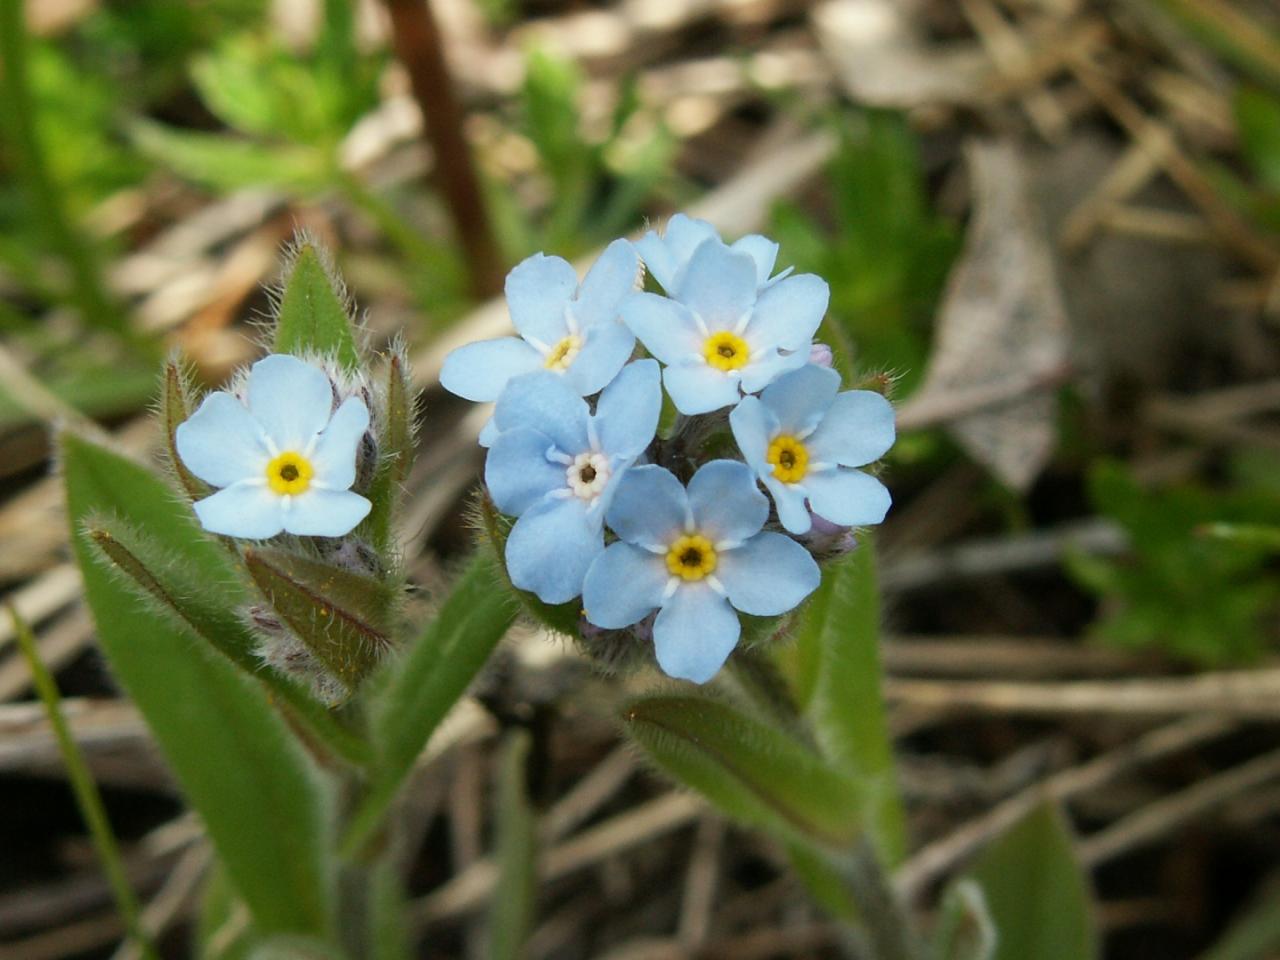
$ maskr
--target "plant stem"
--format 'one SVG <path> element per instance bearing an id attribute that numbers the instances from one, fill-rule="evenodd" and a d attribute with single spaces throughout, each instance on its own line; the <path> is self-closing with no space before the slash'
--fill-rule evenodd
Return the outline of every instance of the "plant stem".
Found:
<path id="1" fill-rule="evenodd" d="M 476 296 L 486 298 L 502 291 L 502 265 L 471 152 L 465 138 L 463 110 L 455 94 L 444 53 L 442 38 L 428 0 L 385 0 L 391 19 L 393 45 L 397 56 L 409 74 L 412 88 L 423 116 L 425 134 L 433 149 L 436 176 L 464 250 L 472 288 Z"/>
<path id="2" fill-rule="evenodd" d="M 87 323 L 127 332 L 125 317 L 107 291 L 93 249 L 73 228 L 47 161 L 35 122 L 36 107 L 32 93 L 27 59 L 29 39 L 25 21 L 23 0 L 0 0 L 0 61 L 4 66 L 3 95 L 0 99 L 0 111 L 16 163 L 26 186 L 26 192 L 53 245 L 64 259 L 71 274 L 71 295 Z"/>
<path id="3" fill-rule="evenodd" d="M 864 837 L 850 852 L 834 862 L 844 879 L 857 906 L 858 916 L 864 925 L 858 930 L 865 935 L 877 960 L 918 960 L 924 955 L 910 919 L 899 899 L 871 841 Z"/>
<path id="4" fill-rule="evenodd" d="M 11 605 L 9 610 L 18 644 L 31 672 L 34 686 L 43 704 L 56 739 L 78 805 L 87 825 L 127 931 L 146 960 L 159 960 L 155 948 L 140 924 L 138 904 L 127 877 L 123 861 L 98 790 L 86 763 L 73 738 L 61 708 L 61 699 L 56 683 L 40 658 L 33 633 Z"/>

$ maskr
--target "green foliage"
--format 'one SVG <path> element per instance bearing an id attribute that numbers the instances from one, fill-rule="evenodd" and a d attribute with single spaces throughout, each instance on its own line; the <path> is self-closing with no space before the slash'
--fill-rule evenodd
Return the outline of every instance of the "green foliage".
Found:
<path id="1" fill-rule="evenodd" d="M 869 828 L 882 857 L 890 864 L 899 862 L 906 851 L 905 820 L 895 779 L 891 740 L 881 688 L 883 673 L 879 652 L 880 614 L 874 541 L 866 534 L 851 555 L 826 568 L 822 583 L 798 616 L 792 632 L 797 642 L 782 655 L 790 659 L 798 699 L 825 755 L 840 770 L 858 782 Z"/>
<path id="2" fill-rule="evenodd" d="M 812 847 L 847 848 L 860 834 L 863 827 L 859 785 L 827 764 L 819 755 L 775 726 L 705 694 L 647 696 L 633 701 L 623 708 L 624 732 L 668 775 L 703 794 L 725 814 L 746 825 L 763 828 L 784 839 Z"/>
<path id="3" fill-rule="evenodd" d="M 794 203 L 781 203 L 774 209 L 770 234 L 782 244 L 781 263 L 795 263 L 797 271 L 817 273 L 831 284 L 830 316 L 820 332 L 861 368 L 901 372 L 900 388 L 907 392 L 918 384 L 926 366 L 932 310 L 960 244 L 957 229 L 931 211 L 916 143 L 904 119 L 897 114 L 875 111 L 846 111 L 832 115 L 831 122 L 839 138 L 839 148 L 828 166 L 830 223 L 819 222 Z"/>
<path id="4" fill-rule="evenodd" d="M 1090 891 L 1083 870 L 1075 859 L 1069 830 L 1060 811 L 1048 801 L 1032 811 L 989 846 L 972 869 L 972 876 L 981 888 L 997 933 L 993 960 L 1091 960 L 1100 954 Z"/>
<path id="5" fill-rule="evenodd" d="M 426 630 L 400 655 L 386 658 L 371 683 L 369 706 L 372 737 L 379 755 L 365 800 L 353 818 L 344 841 L 345 851 L 357 852 L 381 825 L 386 811 L 416 759 L 443 718 L 471 683 L 515 618 L 516 605 L 506 592 L 493 589 L 500 578 L 486 555 L 475 556 Z"/>
<path id="6" fill-rule="evenodd" d="M 952 883 L 943 896 L 933 940 L 933 960 L 991 960 L 995 955 L 998 937 L 982 888 L 970 878 Z"/>
<path id="7" fill-rule="evenodd" d="M 72 539 L 100 642 L 113 671 L 143 715 L 190 802 L 199 813 L 224 865 L 260 930 L 324 934 L 332 920 L 329 807 L 326 789 L 281 717 L 272 708 L 258 684 L 141 599 L 98 560 L 85 524 L 94 517 L 117 516 L 123 523 L 147 531 L 158 546 L 201 573 L 203 591 L 234 607 L 226 561 L 218 545 L 202 536 L 188 512 L 148 470 L 86 439 L 66 432 L 59 438 Z"/>
<path id="8" fill-rule="evenodd" d="M 535 869 L 537 852 L 536 821 L 527 793 L 526 783 L 530 738 L 526 731 L 513 731 L 504 746 L 498 799 L 496 837 L 496 856 L 499 874 L 488 917 L 489 957 L 493 960 L 520 960 L 524 955 L 524 946 L 532 925 L 537 890 Z"/>
<path id="9" fill-rule="evenodd" d="M 1202 956 L 1200 960 L 1273 960 L 1280 952 L 1280 881 L 1273 877 L 1264 887 L 1262 894 L 1233 920 L 1224 936 L 1208 951 Z"/>
<path id="10" fill-rule="evenodd" d="M 252 187 L 275 186 L 306 195 L 322 192 L 333 183 L 328 160 L 323 153 L 308 145 L 281 145 L 268 150 L 251 141 L 237 137 L 179 129 L 137 119 L 130 128 L 134 143 L 147 156 L 185 178 L 217 190 L 230 190 Z"/>
<path id="11" fill-rule="evenodd" d="M 335 357 L 342 365 L 354 371 L 359 365 L 360 359 L 345 291 L 327 258 L 314 244 L 304 240 L 298 247 L 284 281 L 282 296 L 277 317 L 274 346 L 276 353 L 311 354 Z"/>
<path id="12" fill-rule="evenodd" d="M 1142 489 L 1125 468 L 1114 462 L 1099 462 L 1090 473 L 1090 495 L 1098 509 L 1121 524 L 1131 536 L 1131 555 L 1118 560 L 1070 553 L 1066 568 L 1078 583 L 1107 601 L 1094 633 L 1105 642 L 1125 648 L 1155 647 L 1206 666 L 1254 660 L 1267 649 L 1266 616 L 1275 610 L 1280 591 L 1263 569 L 1270 550 L 1249 541 L 1203 536 L 1199 528 L 1210 523 L 1256 523 L 1274 519 L 1280 511 L 1280 500 L 1268 492 L 1208 490 L 1188 485 L 1155 491 Z"/>

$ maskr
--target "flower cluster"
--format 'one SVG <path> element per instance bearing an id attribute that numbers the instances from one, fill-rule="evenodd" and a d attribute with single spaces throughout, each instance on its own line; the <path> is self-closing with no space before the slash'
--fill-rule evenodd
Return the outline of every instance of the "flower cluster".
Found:
<path id="1" fill-rule="evenodd" d="M 442 372 L 443 386 L 468 399 L 497 402 L 480 442 L 489 448 L 484 477 L 494 509 L 514 519 L 503 549 L 510 581 L 545 604 L 564 604 L 581 597 L 582 632 L 625 631 L 625 640 L 651 635 L 658 664 L 668 675 L 701 683 L 715 676 L 741 638 L 740 614 L 777 617 L 798 606 L 821 582 L 818 560 L 854 526 L 880 523 L 891 505 L 888 490 L 860 468 L 877 461 L 895 442 L 893 409 L 881 393 L 841 389 L 828 349 L 812 341 L 828 307 L 828 285 L 817 276 L 774 271 L 778 246 L 761 235 L 728 244 L 706 223 L 677 214 L 663 233 L 611 244 L 580 284 L 568 262 L 539 254 L 518 265 L 507 279 L 506 298 L 518 336 L 470 344 L 451 353 Z M 641 290 L 645 269 L 663 292 Z M 673 409 L 660 427 L 664 391 Z"/>

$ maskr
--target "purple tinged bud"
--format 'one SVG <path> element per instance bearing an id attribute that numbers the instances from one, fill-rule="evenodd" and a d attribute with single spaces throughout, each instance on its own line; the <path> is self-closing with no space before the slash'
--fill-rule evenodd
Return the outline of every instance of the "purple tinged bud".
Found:
<path id="1" fill-rule="evenodd" d="M 817 557 L 824 559 L 834 558 L 848 553 L 856 547 L 856 538 L 852 528 L 834 524 L 810 511 L 812 522 L 809 532 L 799 538 L 808 550 Z"/>
<path id="2" fill-rule="evenodd" d="M 831 347 L 823 343 L 815 342 L 810 347 L 809 363 L 821 367 L 828 368 L 832 368 L 834 359 Z"/>

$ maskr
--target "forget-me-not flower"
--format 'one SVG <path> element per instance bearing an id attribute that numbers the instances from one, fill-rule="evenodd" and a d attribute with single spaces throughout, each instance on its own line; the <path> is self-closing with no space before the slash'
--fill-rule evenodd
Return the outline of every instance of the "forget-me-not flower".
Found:
<path id="1" fill-rule="evenodd" d="M 653 356 L 666 365 L 663 381 L 676 408 L 687 415 L 707 413 L 736 403 L 742 393 L 756 393 L 785 372 L 807 363 L 812 339 L 826 311 L 829 297 L 828 285 L 815 275 L 792 275 L 760 288 L 757 262 L 749 253 L 732 248 L 708 239 L 696 247 L 678 285 L 677 299 L 642 292 L 629 297 L 622 306 L 622 318 Z"/>
<path id="2" fill-rule="evenodd" d="M 668 295 L 678 299 L 687 267 L 696 249 L 705 241 L 723 243 L 715 228 L 706 221 L 677 214 L 670 218 L 662 234 L 650 230 L 634 244 L 649 272 Z M 731 250 L 747 253 L 755 261 L 757 272 L 757 286 L 762 287 L 791 273 L 790 268 L 771 279 L 770 275 L 774 267 L 779 249 L 778 244 L 760 235 L 747 235 L 729 245 Z"/>
<path id="3" fill-rule="evenodd" d="M 891 503 L 889 491 L 875 478 L 854 468 L 878 460 L 895 442 L 894 411 L 881 394 L 861 389 L 839 393 L 840 375 L 830 368 L 809 365 L 780 377 L 757 397 L 745 397 L 729 416 L 733 434 L 746 460 L 771 493 L 784 528 L 798 535 L 810 531 L 812 513 L 841 527 L 881 523 Z"/>
<path id="4" fill-rule="evenodd" d="M 508 573 L 516 587 L 531 591 L 546 603 L 565 603 L 580 594 L 587 569 L 602 549 L 605 512 L 621 478 L 654 438 L 661 407 L 659 366 L 652 360 L 639 360 L 627 365 L 601 394 L 593 416 L 584 400 L 563 379 L 543 370 L 514 378 L 497 403 L 494 420 L 499 432 L 486 459 L 485 481 L 496 508 L 518 518 L 507 539 L 505 554 Z"/>
<path id="5" fill-rule="evenodd" d="M 219 391 L 208 395 L 195 413 L 176 429 L 176 448 L 186 468 L 206 483 L 223 489 L 193 504 L 202 526 L 210 532 L 246 539 L 265 539 L 283 532 L 306 536 L 340 537 L 351 531 L 371 511 L 370 501 L 349 489 L 356 480 L 357 450 L 369 425 L 369 412 L 363 400 L 351 396 L 333 411 L 334 395 L 329 377 L 319 368 L 288 354 L 269 355 L 253 365 L 246 383 L 247 406 L 231 393 Z"/>
<path id="6" fill-rule="evenodd" d="M 470 401 L 494 402 L 515 376 L 544 369 L 560 375 L 579 397 L 596 393 L 610 383 L 633 353 L 634 335 L 619 320 L 619 306 L 636 289 L 640 268 L 636 252 L 625 239 L 611 242 L 579 285 L 577 273 L 565 259 L 535 254 L 517 265 L 506 277 L 505 293 L 511 319 L 519 335 L 466 344 L 448 354 L 440 374 L 444 388 Z M 495 434 L 492 424 L 482 435 L 482 444 L 491 445 Z"/>
<path id="7" fill-rule="evenodd" d="M 761 531 L 768 514 L 768 500 L 760 491 L 749 468 L 739 461 L 715 460 L 700 467 L 686 488 L 665 468 L 655 465 L 636 466 L 622 480 L 607 512 L 607 523 L 620 539 L 606 548 L 588 569 L 582 594 L 587 621 L 602 628 L 621 628 L 636 623 L 658 608 L 653 637 L 658 663 L 669 676 L 704 683 L 716 674 L 738 642 L 741 625 L 736 611 L 763 616 L 779 615 L 795 607 L 819 585 L 820 571 L 812 556 L 797 542 L 780 533 Z"/>

